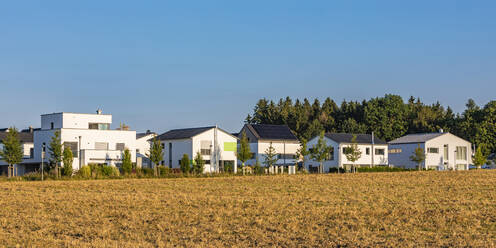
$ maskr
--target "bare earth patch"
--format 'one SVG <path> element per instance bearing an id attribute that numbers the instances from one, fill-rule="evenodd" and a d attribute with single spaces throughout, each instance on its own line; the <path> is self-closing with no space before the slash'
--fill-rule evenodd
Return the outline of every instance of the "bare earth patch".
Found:
<path id="1" fill-rule="evenodd" d="M 103 180 L 91 181 L 15 182 L 0 182 L 2 193 L 0 200 L 0 244 L 7 246 L 41 247 L 66 246 L 91 247 L 127 247 L 208 246 L 212 247 L 235 246 L 281 246 L 286 247 L 343 246 L 496 246 L 496 171 L 471 171 L 467 172 L 422 172 L 279 176 L 208 178 Z"/>

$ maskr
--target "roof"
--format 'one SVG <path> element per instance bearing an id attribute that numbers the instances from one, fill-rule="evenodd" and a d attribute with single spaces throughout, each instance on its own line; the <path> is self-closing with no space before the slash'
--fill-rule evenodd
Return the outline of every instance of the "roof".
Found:
<path id="1" fill-rule="evenodd" d="M 410 134 L 396 139 L 389 142 L 389 144 L 397 144 L 416 143 L 423 143 L 434 138 L 435 138 L 443 135 L 447 133 L 422 133 L 418 134 Z"/>
<path id="2" fill-rule="evenodd" d="M 139 139 L 149 135 L 156 135 L 156 133 L 154 132 L 147 132 L 143 133 L 136 133 L 136 139 Z"/>
<path id="3" fill-rule="evenodd" d="M 96 115 L 111 116 L 111 114 L 106 114 L 100 113 L 102 114 L 94 113 L 85 113 L 69 112 L 55 112 L 53 113 L 41 114 L 41 116 L 54 115 L 65 114 L 69 114 L 86 115 Z"/>
<path id="4" fill-rule="evenodd" d="M 19 132 L 18 134 L 18 138 L 21 143 L 33 143 L 33 133 L 25 132 Z M 7 137 L 8 133 L 9 132 L 0 132 L 0 141 L 2 141 Z"/>
<path id="5" fill-rule="evenodd" d="M 354 135 L 356 135 L 356 142 L 360 144 L 372 144 L 372 135 L 370 134 L 361 134 L 341 133 L 326 133 L 325 136 L 330 139 L 335 141 L 338 143 L 351 143 Z M 374 144 L 382 144 L 386 145 L 388 143 L 375 136 L 374 139 Z"/>
<path id="6" fill-rule="evenodd" d="M 298 141 L 297 137 L 295 136 L 287 125 L 280 125 L 258 124 L 246 124 L 246 127 L 254 134 L 257 139 L 276 140 L 287 140 Z"/>
<path id="7" fill-rule="evenodd" d="M 211 129 L 216 128 L 215 126 L 209 126 L 207 127 L 189 128 L 181 129 L 177 129 L 171 130 L 160 135 L 158 137 L 159 140 L 167 140 L 182 139 L 186 139 L 191 138 L 197 135 L 207 131 Z M 220 130 L 231 136 L 232 136 L 231 133 L 225 131 L 219 128 L 217 129 Z M 237 139 L 237 137 L 233 136 L 233 137 Z"/>

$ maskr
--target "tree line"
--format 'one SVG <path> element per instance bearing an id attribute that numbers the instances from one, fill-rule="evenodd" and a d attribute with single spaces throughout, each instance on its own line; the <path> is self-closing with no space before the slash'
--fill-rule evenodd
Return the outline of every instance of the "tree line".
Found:
<path id="1" fill-rule="evenodd" d="M 496 101 L 491 101 L 482 107 L 477 105 L 472 98 L 468 100 L 465 110 L 461 113 L 455 113 L 450 106 L 445 108 L 438 102 L 429 105 L 422 102 L 419 98 L 411 97 L 405 102 L 401 96 L 388 94 L 384 96 L 361 101 L 344 101 L 339 105 L 329 97 L 322 104 L 317 98 L 311 103 L 307 98 L 294 100 L 289 97 L 279 99 L 277 103 L 271 100 L 261 99 L 257 102 L 252 113 L 246 117 L 245 122 L 252 124 L 287 124 L 300 140 L 309 139 L 320 134 L 320 132 L 369 133 L 373 132 L 378 137 L 387 141 L 398 138 L 407 134 L 437 132 L 442 129 L 446 132 L 450 132 L 469 141 L 477 146 L 481 146 L 484 153 L 488 155 L 496 152 Z"/>

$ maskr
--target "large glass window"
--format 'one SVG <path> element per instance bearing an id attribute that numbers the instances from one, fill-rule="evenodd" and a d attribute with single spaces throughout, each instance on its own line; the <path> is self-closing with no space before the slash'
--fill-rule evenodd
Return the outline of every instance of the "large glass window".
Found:
<path id="1" fill-rule="evenodd" d="M 125 143 L 116 143 L 116 150 L 123 151 L 125 148 Z"/>
<path id="2" fill-rule="evenodd" d="M 89 127 L 87 128 L 94 130 L 109 130 L 110 128 L 110 124 L 106 123 L 89 123 Z"/>
<path id="3" fill-rule="evenodd" d="M 467 160 L 467 147 L 463 146 L 457 146 L 456 149 L 456 159 L 459 160 Z"/>
<path id="4" fill-rule="evenodd" d="M 439 148 L 435 148 L 431 147 L 427 149 L 428 154 L 429 153 L 433 153 L 438 154 L 439 152 Z"/>
<path id="5" fill-rule="evenodd" d="M 78 142 L 64 142 L 64 149 L 69 148 L 70 148 L 73 154 L 73 157 L 76 158 L 78 157 Z"/>
<path id="6" fill-rule="evenodd" d="M 108 143 L 106 142 L 95 142 L 95 149 L 98 150 L 108 150 Z"/>
<path id="7" fill-rule="evenodd" d="M 375 155 L 384 155 L 385 153 L 385 149 L 381 148 L 376 148 L 375 151 Z"/>

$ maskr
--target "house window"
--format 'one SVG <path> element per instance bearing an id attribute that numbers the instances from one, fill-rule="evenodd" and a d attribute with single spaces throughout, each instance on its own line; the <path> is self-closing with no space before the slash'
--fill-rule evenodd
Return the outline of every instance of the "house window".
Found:
<path id="1" fill-rule="evenodd" d="M 32 158 L 34 157 L 34 148 L 30 148 L 30 153 L 29 157 Z"/>
<path id="2" fill-rule="evenodd" d="M 449 152 L 448 147 L 448 146 L 446 143 L 444 146 L 444 158 L 445 160 L 449 160 L 449 154 L 448 150 Z"/>
<path id="3" fill-rule="evenodd" d="M 165 145 L 166 144 L 162 143 L 161 144 L 162 149 L 165 149 Z"/>
<path id="4" fill-rule="evenodd" d="M 366 155 L 370 155 L 370 148 L 366 148 Z"/>
<path id="5" fill-rule="evenodd" d="M 402 153 L 402 149 L 400 148 L 391 148 L 393 149 L 389 149 L 389 153 L 391 154 L 395 154 Z"/>
<path id="6" fill-rule="evenodd" d="M 385 149 L 381 148 L 376 148 L 375 151 L 375 155 L 384 155 L 385 153 Z"/>
<path id="7" fill-rule="evenodd" d="M 296 155 L 294 154 L 277 154 L 277 158 L 280 159 L 295 159 Z"/>
<path id="8" fill-rule="evenodd" d="M 352 148 L 350 147 L 344 147 L 343 150 L 343 154 L 348 154 L 352 152 Z"/>
<path id="9" fill-rule="evenodd" d="M 334 159 L 334 147 L 330 147 L 330 150 L 326 159 L 328 161 L 333 161 Z"/>
<path id="10" fill-rule="evenodd" d="M 89 129 L 97 130 L 98 128 L 98 124 L 96 123 L 89 123 Z"/>
<path id="11" fill-rule="evenodd" d="M 106 142 L 95 142 L 95 150 L 108 150 L 108 143 Z"/>
<path id="12" fill-rule="evenodd" d="M 54 127 L 54 122 L 51 122 L 51 128 L 53 131 Z"/>
<path id="13" fill-rule="evenodd" d="M 256 157 L 256 153 L 251 153 L 251 158 L 249 159 L 255 159 Z"/>
<path id="14" fill-rule="evenodd" d="M 431 147 L 427 149 L 427 152 L 430 153 L 438 154 L 439 152 L 439 150 L 440 149 Z"/>
<path id="15" fill-rule="evenodd" d="M 73 157 L 76 158 L 78 157 L 78 142 L 64 142 L 64 149 L 69 148 L 70 148 L 73 154 Z"/>
<path id="16" fill-rule="evenodd" d="M 125 143 L 116 143 L 116 150 L 121 151 L 123 151 L 125 148 Z"/>
<path id="17" fill-rule="evenodd" d="M 201 155 L 211 155 L 211 149 L 201 149 Z"/>
<path id="18" fill-rule="evenodd" d="M 109 124 L 107 123 L 89 123 L 88 126 L 89 124 L 88 128 L 94 130 L 109 130 L 110 128 Z"/>
<path id="19" fill-rule="evenodd" d="M 467 147 L 461 146 L 457 146 L 456 149 L 456 159 L 459 160 L 467 160 Z"/>
<path id="20" fill-rule="evenodd" d="M 140 153 L 140 149 L 136 149 L 136 153 L 139 154 Z"/>

